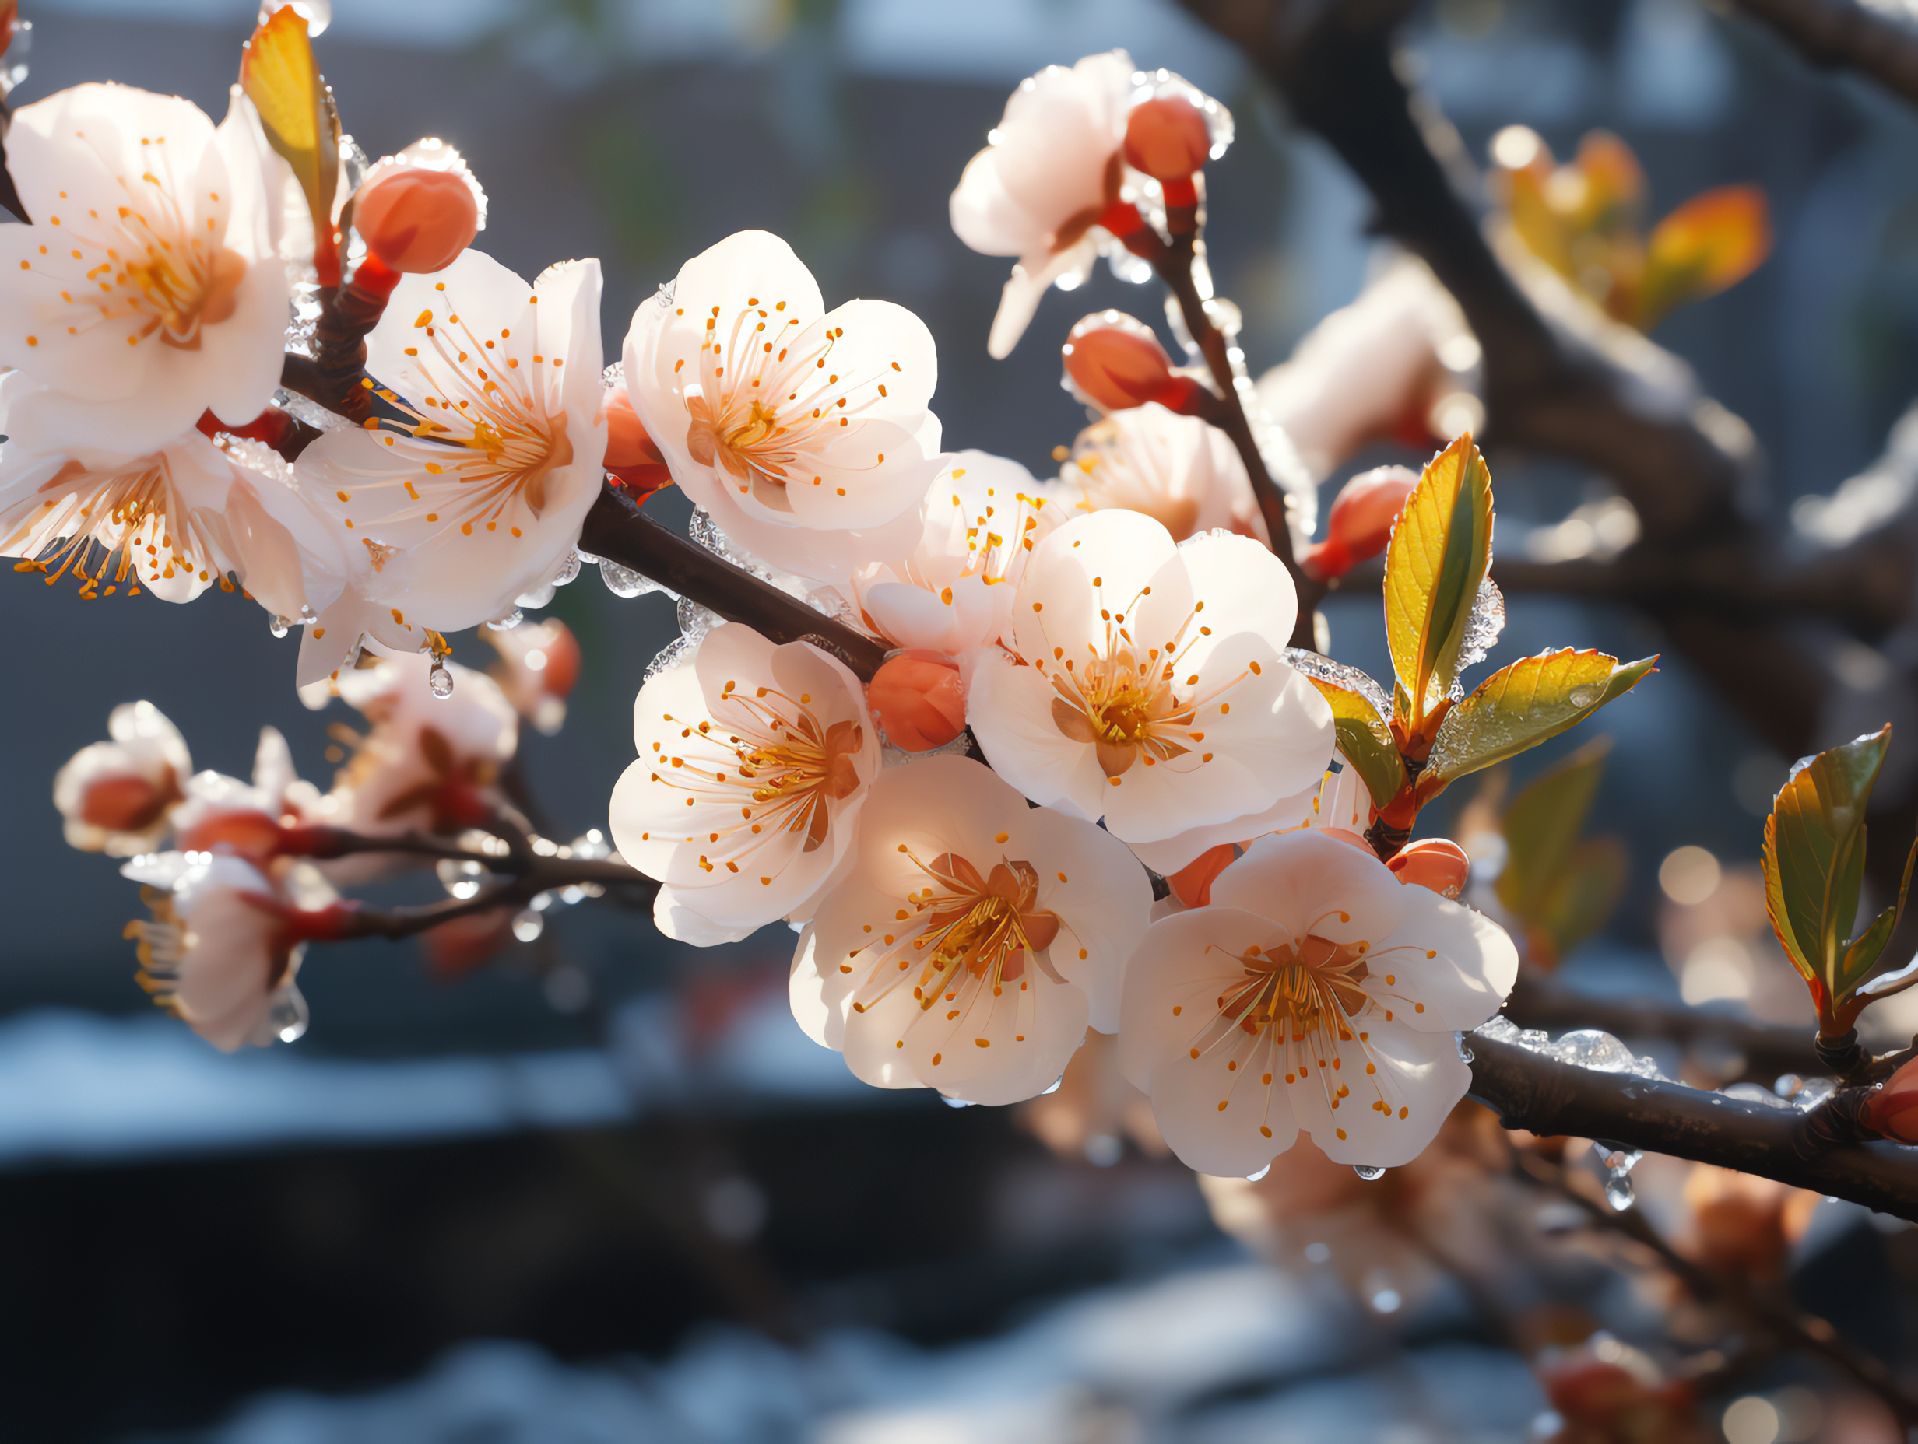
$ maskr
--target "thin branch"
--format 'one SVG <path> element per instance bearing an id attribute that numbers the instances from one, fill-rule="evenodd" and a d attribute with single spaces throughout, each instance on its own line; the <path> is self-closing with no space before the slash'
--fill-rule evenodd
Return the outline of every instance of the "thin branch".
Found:
<path id="1" fill-rule="evenodd" d="M 1574 1135 L 1733 1169 L 1847 1200 L 1918 1223 L 1918 1149 L 1881 1142 L 1848 1141 L 1860 1138 L 1846 1092 L 1807 1112 L 1773 1107 L 1667 1081 L 1586 1069 L 1480 1035 L 1471 1035 L 1473 1097 L 1496 1112 L 1504 1126 L 1545 1136 Z"/>
<path id="2" fill-rule="evenodd" d="M 1394 29 L 1409 7 L 1407 0 L 1180 0 L 1186 9 L 1235 44 L 1283 94 L 1295 118 L 1333 148 L 1371 194 L 1376 228 L 1422 259 L 1458 302 L 1483 351 L 1489 431 L 1506 440 L 1582 460 L 1610 476 L 1639 512 L 1649 535 L 1678 536 L 1709 530 L 1734 514 L 1752 463 L 1750 436 L 1735 418 L 1696 394 L 1682 368 L 1654 346 L 1618 333 L 1578 334 L 1543 311 L 1496 255 L 1454 175 L 1470 176 L 1457 135 L 1410 93 L 1393 59 Z"/>
<path id="3" fill-rule="evenodd" d="M 6 162 L 5 144 L 11 121 L 11 111 L 4 96 L 0 94 L 0 204 L 22 222 L 30 220 Z"/>
<path id="4" fill-rule="evenodd" d="M 1867 76 L 1907 103 L 1918 105 L 1918 27 L 1908 10 L 1884 3 L 1870 4 L 1855 0 L 1730 0 L 1732 6 L 1776 34 L 1812 65 L 1821 69 L 1853 71 Z"/>
<path id="5" fill-rule="evenodd" d="M 1728 1306 L 1783 1345 L 1824 1360 L 1877 1397 L 1906 1425 L 1918 1424 L 1918 1398 L 1911 1394 L 1877 1357 L 1848 1348 L 1829 1322 L 1818 1316 L 1801 1313 L 1736 1276 L 1707 1269 L 1678 1251 L 1637 1209 L 1616 1210 L 1572 1184 L 1563 1169 L 1521 1150 L 1514 1155 L 1517 1167 L 1528 1180 L 1581 1210 L 1594 1225 L 1624 1238 L 1653 1254 L 1661 1265 L 1693 1298 L 1708 1305 Z"/>
<path id="6" fill-rule="evenodd" d="M 1186 330 L 1200 350 L 1218 394 L 1217 414 L 1209 418 L 1231 441 L 1248 475 L 1273 550 L 1292 575 L 1300 592 L 1300 615 L 1293 639 L 1294 645 L 1311 646 L 1312 619 L 1323 588 L 1300 571 L 1294 555 L 1288 506 L 1284 493 L 1272 477 L 1251 425 L 1242 389 L 1243 380 L 1231 354 L 1232 343 L 1216 324 L 1198 285 L 1196 235 L 1184 233 L 1150 248 L 1149 262 L 1176 301 Z"/>
<path id="7" fill-rule="evenodd" d="M 861 680 L 870 680 L 889 650 L 882 643 L 825 614 L 758 577 L 673 532 L 646 515 L 620 489 L 608 487 L 594 503 L 585 520 L 579 544 L 584 551 L 630 569 L 732 621 L 747 623 L 774 642 L 808 641 L 841 659 Z"/>

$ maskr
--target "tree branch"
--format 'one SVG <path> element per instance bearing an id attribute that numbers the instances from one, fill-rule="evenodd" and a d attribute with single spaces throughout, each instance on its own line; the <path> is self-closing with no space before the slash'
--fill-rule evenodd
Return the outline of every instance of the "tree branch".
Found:
<path id="1" fill-rule="evenodd" d="M 1807 1112 L 1776 1108 L 1670 1082 L 1580 1068 L 1476 1033 L 1466 1041 L 1473 1058 L 1471 1096 L 1494 1111 L 1504 1126 L 1545 1136 L 1574 1135 L 1732 1169 L 1844 1199 L 1918 1223 L 1918 1149 L 1883 1142 L 1833 1141 L 1846 1133 L 1844 1093 Z"/>
<path id="2" fill-rule="evenodd" d="M 1518 1026 L 1551 1032 L 1587 1028 L 1600 1029 L 1625 1039 L 1663 1039 L 1682 1046 L 1710 1043 L 1723 1045 L 1737 1052 L 1753 1074 L 1818 1073 L 1823 1070 L 1812 1045 L 1812 1029 L 1756 1022 L 1738 1013 L 1717 1008 L 1664 1005 L 1650 1001 L 1594 997 L 1527 969 L 1511 995 L 1503 1013 Z"/>
<path id="3" fill-rule="evenodd" d="M 1730 0 L 1731 6 L 1745 14 L 1795 49 L 1807 63 L 1822 69 L 1854 71 L 1867 76 L 1904 101 L 1918 106 L 1918 26 L 1906 12 L 1889 5 L 1861 3 L 1857 0 Z"/>
<path id="4" fill-rule="evenodd" d="M 833 654 L 863 680 L 870 680 L 889 650 L 886 645 L 823 613 L 756 576 L 675 533 L 650 518 L 620 490 L 609 486 L 591 507 L 579 541 L 583 550 L 646 576 L 673 593 L 687 598 L 729 620 L 747 623 L 774 642 L 808 641 Z"/>
<path id="5" fill-rule="evenodd" d="M 1541 1188 L 1579 1208 L 1597 1228 L 1619 1235 L 1653 1254 L 1664 1269 L 1693 1297 L 1704 1304 L 1728 1306 L 1785 1346 L 1820 1358 L 1878 1397 L 1905 1425 L 1918 1423 L 1918 1399 L 1908 1392 L 1877 1357 L 1847 1347 L 1831 1324 L 1821 1317 L 1803 1314 L 1738 1277 L 1709 1270 L 1678 1251 L 1638 1209 L 1616 1210 L 1574 1185 L 1563 1170 L 1544 1159 L 1518 1152 L 1514 1159 L 1521 1174 Z"/>

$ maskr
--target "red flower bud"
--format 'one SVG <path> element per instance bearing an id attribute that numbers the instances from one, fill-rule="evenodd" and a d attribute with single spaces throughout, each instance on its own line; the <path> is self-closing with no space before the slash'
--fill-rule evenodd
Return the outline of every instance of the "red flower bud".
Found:
<path id="1" fill-rule="evenodd" d="M 1918 1058 L 1905 1063 L 1888 1079 L 1873 1090 L 1864 1104 L 1863 1122 L 1881 1137 L 1905 1144 L 1918 1144 Z"/>
<path id="2" fill-rule="evenodd" d="M 4 58 L 10 48 L 18 28 L 18 11 L 17 0 L 0 0 L 0 58 Z"/>
<path id="3" fill-rule="evenodd" d="M 1402 884 L 1422 886 L 1446 898 L 1457 899 L 1463 892 L 1469 875 L 1469 857 L 1459 845 L 1447 839 L 1433 838 L 1410 842 L 1387 863 Z"/>
<path id="4" fill-rule="evenodd" d="M 1126 164 L 1162 183 L 1184 179 L 1204 168 L 1213 142 L 1204 112 L 1187 97 L 1168 93 L 1145 101 L 1134 107 L 1128 117 L 1124 148 Z"/>
<path id="5" fill-rule="evenodd" d="M 924 751 L 950 743 L 965 727 L 965 690 L 957 665 L 939 652 L 914 650 L 897 653 L 883 663 L 867 687 L 868 706 L 893 744 L 909 752 Z"/>
<path id="6" fill-rule="evenodd" d="M 1419 478 L 1406 467 L 1385 466 L 1354 476 L 1343 485 L 1328 514 L 1326 539 L 1306 547 L 1300 558 L 1301 565 L 1311 574 L 1323 580 L 1335 579 L 1385 548 L 1397 518 Z"/>
<path id="7" fill-rule="evenodd" d="M 1077 398 L 1103 412 L 1121 411 L 1155 402 L 1183 415 L 1194 413 L 1194 400 L 1204 390 L 1195 379 L 1174 372 L 1172 361 L 1149 326 L 1121 312 L 1110 310 L 1087 316 L 1074 326 L 1062 349 L 1066 384 Z"/>
<path id="8" fill-rule="evenodd" d="M 183 796 L 170 768 L 159 781 L 133 773 L 103 776 L 89 784 L 81 796 L 78 813 L 80 819 L 90 825 L 112 832 L 142 832 L 152 827 Z"/>
<path id="9" fill-rule="evenodd" d="M 607 423 L 607 444 L 603 464 L 606 471 L 619 483 L 641 499 L 670 484 L 672 480 L 661 453 L 646 430 L 623 389 L 615 388 L 607 390 L 602 413 Z"/>
<path id="10" fill-rule="evenodd" d="M 1236 845 L 1227 843 L 1217 845 L 1205 851 L 1186 867 L 1166 877 L 1172 893 L 1185 907 L 1195 908 L 1209 905 L 1212 884 L 1220 873 L 1239 856 Z"/>
<path id="11" fill-rule="evenodd" d="M 470 181 L 455 171 L 424 167 L 403 167 L 378 174 L 358 190 L 354 206 L 354 224 L 373 255 L 395 272 L 428 273 L 448 267 L 473 241 L 480 223 L 479 203 Z"/>

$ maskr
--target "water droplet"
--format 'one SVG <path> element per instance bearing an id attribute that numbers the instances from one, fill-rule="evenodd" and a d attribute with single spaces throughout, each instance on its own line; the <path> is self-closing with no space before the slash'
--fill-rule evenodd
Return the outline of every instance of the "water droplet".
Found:
<path id="1" fill-rule="evenodd" d="M 10 91 L 24 81 L 28 75 L 33 29 L 31 22 L 24 19 L 15 19 L 11 39 L 0 61 L 0 100 L 4 100 Z"/>
<path id="2" fill-rule="evenodd" d="M 1614 1210 L 1621 1212 L 1631 1209 L 1635 1203 L 1635 1193 L 1632 1181 L 1628 1174 L 1618 1173 L 1608 1177 L 1604 1187 L 1604 1195 L 1607 1202 Z"/>
<path id="3" fill-rule="evenodd" d="M 657 584 L 639 572 L 602 558 L 598 565 L 601 578 L 608 590 L 618 597 L 628 600 L 658 589 Z"/>
<path id="4" fill-rule="evenodd" d="M 430 670 L 428 680 L 429 689 L 434 697 L 442 699 L 449 698 L 453 693 L 455 684 L 453 675 L 443 662 L 436 661 Z"/>
<path id="5" fill-rule="evenodd" d="M 1638 1060 L 1627 1045 L 1611 1034 L 1596 1029 L 1582 1029 L 1566 1033 L 1558 1041 L 1553 1050 L 1559 1059 L 1577 1066 L 1601 1072 L 1631 1072 Z"/>
<path id="6" fill-rule="evenodd" d="M 513 630 L 521 625 L 524 620 L 524 613 L 516 608 L 506 614 L 487 623 L 488 629 L 501 632 Z"/>
<path id="7" fill-rule="evenodd" d="M 939 1099 L 945 1106 L 955 1109 L 963 1109 L 975 1106 L 971 1101 L 941 1094 Z"/>
<path id="8" fill-rule="evenodd" d="M 1582 709 L 1596 705 L 1601 695 L 1598 689 L 1587 687 L 1579 687 L 1571 690 L 1567 695 L 1567 701 L 1574 707 Z"/>
<path id="9" fill-rule="evenodd" d="M 1255 1184 L 1263 1180 L 1271 1171 L 1272 1165 L 1269 1161 L 1268 1164 L 1251 1174 L 1245 1176 L 1245 1182 Z"/>
<path id="10" fill-rule="evenodd" d="M 1506 606 L 1501 590 L 1487 576 L 1482 582 L 1469 617 L 1456 666 L 1459 672 L 1482 661 L 1502 633 L 1506 620 Z"/>
<path id="11" fill-rule="evenodd" d="M 540 911 L 528 907 L 515 916 L 512 923 L 512 931 L 515 938 L 522 943 L 532 943 L 540 938 L 544 929 L 544 920 Z"/>
<path id="12" fill-rule="evenodd" d="M 1381 1167 L 1366 1165 L 1354 1165 L 1354 1171 L 1357 1177 L 1364 1181 L 1375 1181 L 1383 1178 L 1387 1170 Z"/>
<path id="13" fill-rule="evenodd" d="M 576 551 L 571 551 L 551 579 L 551 586 L 562 587 L 571 584 L 580 574 L 582 567 L 581 555 Z"/>
<path id="14" fill-rule="evenodd" d="M 266 1020 L 274 1035 L 280 1042 L 289 1044 L 299 1041 L 307 1030 L 309 1019 L 307 1004 L 297 988 L 288 987 L 281 990 L 270 1002 Z"/>
<path id="15" fill-rule="evenodd" d="M 270 618 L 269 627 L 271 635 L 277 639 L 286 637 L 289 633 L 293 624 L 286 617 L 275 614 Z"/>

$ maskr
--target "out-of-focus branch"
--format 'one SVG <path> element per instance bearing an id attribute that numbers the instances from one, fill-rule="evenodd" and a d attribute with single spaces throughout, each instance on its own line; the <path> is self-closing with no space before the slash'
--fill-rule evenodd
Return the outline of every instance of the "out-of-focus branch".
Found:
<path id="1" fill-rule="evenodd" d="M 1734 514 L 1753 463 L 1750 436 L 1742 424 L 1690 387 L 1670 385 L 1676 363 L 1648 343 L 1631 344 L 1624 336 L 1572 329 L 1544 312 L 1490 245 L 1458 178 L 1470 174 L 1457 135 L 1412 94 L 1398 71 L 1393 52 L 1395 27 L 1410 7 L 1406 0 L 1181 0 L 1186 9 L 1236 44 L 1282 93 L 1296 119 L 1330 145 L 1366 187 L 1374 205 L 1376 228 L 1422 259 L 1457 300 L 1483 351 L 1488 430 L 1500 438 L 1583 461 L 1610 476 L 1639 512 L 1648 535 L 1679 536 L 1710 528 Z"/>
<path id="2" fill-rule="evenodd" d="M 1737 1053 L 1754 1074 L 1817 1073 L 1823 1070 L 1812 1045 L 1812 1029 L 1756 1022 L 1738 1013 L 1714 1008 L 1663 1004 L 1644 1000 L 1595 997 L 1529 971 L 1519 979 L 1503 1013 L 1518 1026 L 1553 1032 L 1592 1027 L 1626 1039 L 1661 1039 L 1683 1046 L 1714 1043 Z"/>
<path id="3" fill-rule="evenodd" d="M 809 641 L 824 648 L 849 666 L 863 680 L 869 680 L 887 654 L 886 645 L 821 612 L 758 577 L 677 534 L 647 516 L 617 488 L 608 488 L 589 510 L 580 540 L 581 549 L 638 573 L 729 620 L 747 623 L 775 642 Z"/>
<path id="4" fill-rule="evenodd" d="M 1472 1034 L 1472 1096 L 1496 1112 L 1504 1126 L 1546 1136 L 1573 1135 L 1724 1167 L 1854 1202 L 1918 1223 L 1918 1148 L 1862 1140 L 1849 1094 L 1842 1091 L 1810 1111 L 1776 1108 L 1670 1082 L 1581 1068 L 1507 1042 Z"/>
<path id="5" fill-rule="evenodd" d="M 1684 1256 L 1638 1209 L 1616 1210 L 1575 1185 L 1561 1166 L 1521 1150 L 1514 1155 L 1518 1172 L 1536 1185 L 1579 1209 L 1595 1227 L 1624 1238 L 1653 1255 L 1663 1269 L 1700 1303 L 1729 1308 L 1757 1329 L 1788 1347 L 1824 1360 L 1876 1396 L 1907 1426 L 1918 1422 L 1918 1401 L 1875 1356 L 1848 1347 L 1826 1319 L 1803 1313 L 1738 1277 L 1713 1271 Z"/>
<path id="6" fill-rule="evenodd" d="M 30 220 L 6 162 L 5 144 L 11 120 L 10 108 L 4 97 L 0 97 L 0 205 L 21 221 Z"/>
<path id="7" fill-rule="evenodd" d="M 1853 71 L 1869 77 L 1910 104 L 1918 104 L 1918 20 L 1908 8 L 1884 3 L 1866 3 L 1862 0 L 1730 0 L 1731 7 L 1769 29 L 1811 64 L 1824 69 Z"/>

